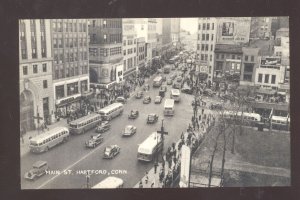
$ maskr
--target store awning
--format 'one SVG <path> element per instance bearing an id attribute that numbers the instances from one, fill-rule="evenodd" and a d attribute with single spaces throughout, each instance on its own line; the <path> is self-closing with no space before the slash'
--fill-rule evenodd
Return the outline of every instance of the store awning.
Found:
<path id="1" fill-rule="evenodd" d="M 259 88 L 260 89 L 256 90 L 256 93 L 260 94 L 273 95 L 275 94 L 275 91 L 274 90 L 270 90 Z"/>

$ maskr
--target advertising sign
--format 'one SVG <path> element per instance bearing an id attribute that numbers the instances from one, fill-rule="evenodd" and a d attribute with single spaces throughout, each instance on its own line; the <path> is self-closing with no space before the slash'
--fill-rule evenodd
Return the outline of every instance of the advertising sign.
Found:
<path id="1" fill-rule="evenodd" d="M 219 33 L 218 31 L 219 36 L 219 40 L 218 43 L 223 44 L 230 44 L 245 43 L 249 42 L 250 29 L 251 19 L 248 17 L 238 18 L 230 17 L 228 18 L 224 18 L 220 19 L 219 28 Z"/>
<path id="2" fill-rule="evenodd" d="M 188 187 L 189 185 L 190 166 L 191 152 L 189 146 L 183 145 L 181 151 L 182 151 L 181 162 L 180 180 L 179 185 L 181 188 Z"/>
<path id="3" fill-rule="evenodd" d="M 261 60 L 261 65 L 266 66 L 275 66 L 281 63 L 281 61 L 280 57 L 262 57 Z"/>

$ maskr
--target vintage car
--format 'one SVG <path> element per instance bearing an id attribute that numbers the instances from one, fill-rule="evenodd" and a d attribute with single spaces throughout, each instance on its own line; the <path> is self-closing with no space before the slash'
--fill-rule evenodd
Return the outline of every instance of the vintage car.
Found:
<path id="1" fill-rule="evenodd" d="M 87 141 L 85 142 L 85 146 L 88 148 L 94 148 L 103 142 L 103 138 L 101 134 L 95 134 L 90 136 L 92 137 Z"/>
<path id="2" fill-rule="evenodd" d="M 177 82 L 176 82 L 174 83 L 173 83 L 172 87 L 175 89 L 181 89 L 181 83 Z"/>
<path id="3" fill-rule="evenodd" d="M 103 133 L 108 130 L 109 130 L 111 126 L 108 121 L 102 121 L 101 124 L 96 127 L 96 133 Z"/>
<path id="4" fill-rule="evenodd" d="M 145 84 L 143 88 L 144 91 L 146 91 L 150 89 L 150 85 L 149 84 Z"/>
<path id="5" fill-rule="evenodd" d="M 160 104 L 162 100 L 162 97 L 160 96 L 156 96 L 154 102 L 156 104 Z"/>
<path id="6" fill-rule="evenodd" d="M 125 128 L 123 133 L 121 134 L 124 136 L 130 136 L 136 133 L 137 129 L 138 128 L 132 125 L 127 125 Z"/>
<path id="7" fill-rule="evenodd" d="M 149 96 L 145 96 L 143 102 L 145 104 L 149 104 L 151 101 L 151 97 Z"/>
<path id="8" fill-rule="evenodd" d="M 137 110 L 131 110 L 130 114 L 128 115 L 128 119 L 136 119 L 139 115 L 139 111 Z"/>
<path id="9" fill-rule="evenodd" d="M 148 115 L 147 120 L 147 124 L 152 124 L 157 122 L 158 120 L 158 115 L 156 114 L 152 113 Z"/>
<path id="10" fill-rule="evenodd" d="M 173 80 L 170 78 L 168 78 L 167 81 L 167 85 L 172 85 L 173 84 Z"/>
<path id="11" fill-rule="evenodd" d="M 126 103 L 126 99 L 123 97 L 117 97 L 115 100 L 115 102 L 121 103 L 125 104 Z"/>
<path id="12" fill-rule="evenodd" d="M 185 84 L 181 90 L 182 93 L 191 94 L 193 93 L 193 90 L 188 86 L 186 85 Z"/>
<path id="13" fill-rule="evenodd" d="M 33 164 L 32 169 L 31 169 L 27 172 L 25 173 L 24 178 L 28 180 L 35 180 L 43 175 L 45 175 L 47 170 L 49 169 L 49 167 L 46 161 L 38 161 Z"/>
<path id="14" fill-rule="evenodd" d="M 138 91 L 135 96 L 136 99 L 141 99 L 143 96 L 143 91 Z"/>
<path id="15" fill-rule="evenodd" d="M 111 159 L 115 157 L 116 155 L 120 153 L 120 147 L 117 145 L 109 145 L 111 146 L 107 146 L 104 150 L 104 154 L 103 158 L 107 159 Z"/>
<path id="16" fill-rule="evenodd" d="M 162 89 L 165 93 L 167 90 L 167 86 L 166 85 L 162 85 L 160 88 L 161 91 Z"/>

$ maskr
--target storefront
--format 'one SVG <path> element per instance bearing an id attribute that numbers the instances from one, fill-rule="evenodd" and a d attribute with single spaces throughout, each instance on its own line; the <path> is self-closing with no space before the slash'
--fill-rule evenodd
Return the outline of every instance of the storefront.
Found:
<path id="1" fill-rule="evenodd" d="M 71 97 L 64 98 L 62 99 L 56 100 L 56 116 L 58 116 L 64 118 L 68 116 L 68 114 L 76 111 L 81 108 L 81 94 L 78 94 Z"/>

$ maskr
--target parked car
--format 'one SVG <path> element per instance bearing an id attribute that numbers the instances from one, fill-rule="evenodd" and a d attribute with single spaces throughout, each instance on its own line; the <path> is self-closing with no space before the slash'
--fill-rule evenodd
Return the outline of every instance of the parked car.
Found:
<path id="1" fill-rule="evenodd" d="M 162 97 L 160 96 L 156 96 L 154 102 L 156 104 L 160 104 L 162 100 Z"/>
<path id="2" fill-rule="evenodd" d="M 123 97 L 117 97 L 115 100 L 115 102 L 117 102 L 125 104 L 126 103 L 126 99 Z"/>
<path id="3" fill-rule="evenodd" d="M 125 136 L 130 136 L 136 133 L 137 129 L 138 128 L 132 125 L 127 125 L 125 128 L 125 129 L 122 135 Z"/>
<path id="4" fill-rule="evenodd" d="M 143 91 L 138 91 L 135 96 L 136 99 L 141 99 L 143 96 Z"/>
<path id="5" fill-rule="evenodd" d="M 109 130 L 111 126 L 108 121 L 102 121 L 101 124 L 96 127 L 96 133 L 103 133 L 108 130 Z"/>
<path id="6" fill-rule="evenodd" d="M 46 174 L 46 170 L 50 169 L 49 168 L 48 163 L 45 161 L 38 161 L 33 164 L 32 169 L 31 169 L 27 172 L 25 173 L 24 178 L 28 180 L 35 180 L 40 177 Z"/>
<path id="7" fill-rule="evenodd" d="M 173 84 L 173 80 L 170 78 L 168 79 L 167 80 L 167 85 L 172 85 Z"/>
<path id="8" fill-rule="evenodd" d="M 143 102 L 145 104 L 149 104 L 151 101 L 151 97 L 149 96 L 145 96 Z"/>
<path id="9" fill-rule="evenodd" d="M 114 157 L 120 153 L 120 147 L 117 145 L 109 145 L 111 146 L 107 146 L 104 150 L 104 154 L 103 158 L 110 159 L 114 158 Z"/>
<path id="10" fill-rule="evenodd" d="M 103 142 L 103 138 L 101 134 L 95 134 L 90 136 L 92 137 L 87 141 L 85 142 L 85 146 L 88 148 L 94 148 Z"/>
<path id="11" fill-rule="evenodd" d="M 182 93 L 191 94 L 193 93 L 193 91 L 189 86 L 185 85 L 184 85 L 182 89 L 181 88 Z"/>
<path id="12" fill-rule="evenodd" d="M 158 115 L 156 114 L 152 113 L 148 115 L 147 120 L 147 124 L 152 124 L 157 122 L 158 120 Z"/>
<path id="13" fill-rule="evenodd" d="M 128 116 L 129 119 L 136 119 L 139 115 L 139 111 L 137 110 L 131 110 L 130 114 Z"/>

